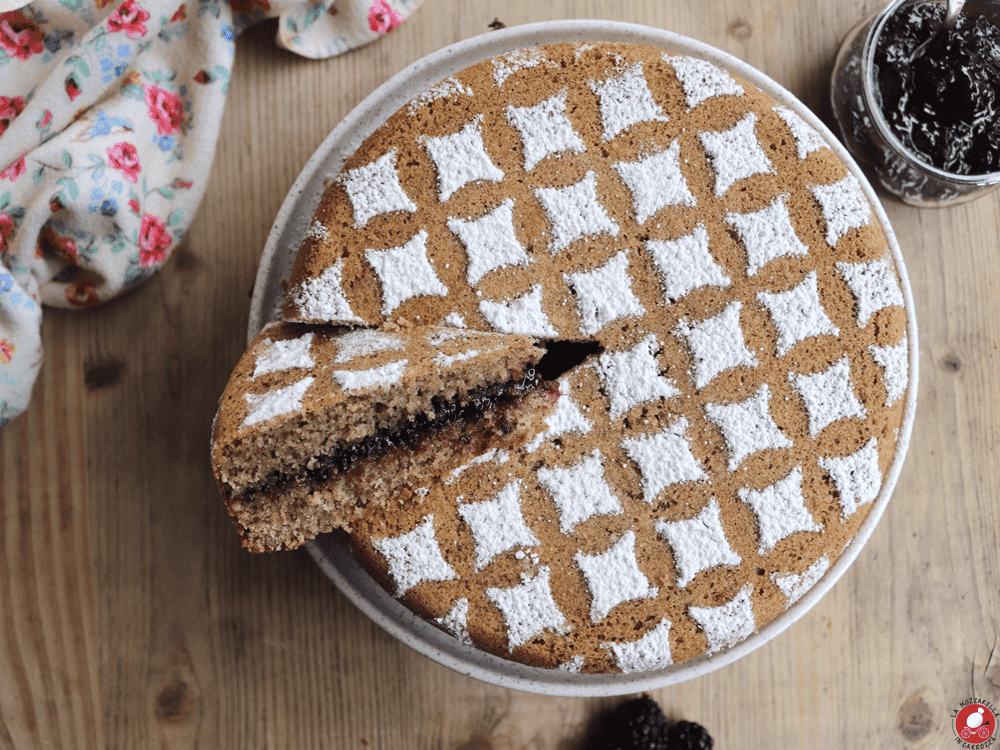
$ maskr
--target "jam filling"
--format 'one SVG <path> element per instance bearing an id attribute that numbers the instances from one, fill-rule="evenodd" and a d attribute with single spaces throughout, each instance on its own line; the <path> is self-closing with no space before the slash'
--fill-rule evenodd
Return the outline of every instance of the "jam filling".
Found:
<path id="1" fill-rule="evenodd" d="M 480 387 L 470 391 L 464 399 L 457 397 L 449 400 L 439 397 L 432 399 L 434 419 L 422 413 L 406 423 L 387 428 L 381 428 L 371 435 L 327 454 L 315 456 L 308 464 L 309 468 L 296 475 L 275 471 L 244 492 L 244 499 L 250 500 L 259 493 L 267 494 L 293 482 L 321 483 L 338 474 L 346 474 L 365 462 L 375 460 L 393 450 L 401 448 L 413 451 L 426 439 L 454 424 L 461 423 L 474 427 L 488 411 L 498 412 L 496 427 L 504 436 L 514 428 L 506 418 L 506 412 L 520 404 L 531 392 L 542 391 L 554 394 L 558 392 L 558 384 L 542 379 L 534 369 L 529 369 L 522 378 Z M 471 443 L 474 437 L 467 432 L 459 438 L 462 442 Z"/>
<path id="2" fill-rule="evenodd" d="M 883 29 L 875 55 L 876 77 L 883 113 L 894 133 L 908 150 L 924 161 L 952 174 L 979 175 L 1000 170 L 1000 26 L 986 17 L 968 11 L 960 15 L 954 28 L 941 33 L 920 56 L 911 61 L 915 49 L 940 28 L 945 12 L 944 4 L 929 2 L 915 5 L 893 15 Z"/>

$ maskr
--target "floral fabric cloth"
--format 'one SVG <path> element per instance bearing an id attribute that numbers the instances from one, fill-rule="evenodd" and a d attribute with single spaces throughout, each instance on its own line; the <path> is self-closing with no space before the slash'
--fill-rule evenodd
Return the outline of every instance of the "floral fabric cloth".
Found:
<path id="1" fill-rule="evenodd" d="M 41 0 L 17 10 L 0 13 L 0 426 L 25 408 L 43 358 L 40 334 L 42 305 L 73 308 L 97 305 L 137 285 L 163 265 L 189 227 L 204 192 L 218 137 L 239 32 L 259 20 L 280 15 L 277 44 L 310 58 L 333 56 L 378 38 L 400 24 L 422 0 Z"/>

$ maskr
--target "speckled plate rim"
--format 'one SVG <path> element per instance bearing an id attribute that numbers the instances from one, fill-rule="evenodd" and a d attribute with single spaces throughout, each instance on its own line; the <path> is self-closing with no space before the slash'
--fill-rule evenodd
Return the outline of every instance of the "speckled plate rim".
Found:
<path id="1" fill-rule="evenodd" d="M 326 185 L 367 136 L 400 107 L 438 81 L 482 60 L 521 48 L 566 41 L 641 43 L 706 59 L 733 72 L 796 112 L 817 130 L 858 179 L 887 238 L 898 271 L 906 307 L 909 350 L 909 377 L 903 421 L 894 458 L 880 493 L 858 533 L 819 582 L 787 610 L 740 644 L 711 656 L 702 656 L 658 671 L 603 675 L 574 674 L 525 666 L 469 647 L 412 613 L 372 579 L 333 535 L 322 536 L 306 546 L 313 559 L 343 594 L 383 629 L 420 653 L 457 672 L 497 686 L 540 694 L 579 697 L 621 695 L 678 684 L 732 663 L 773 639 L 806 613 L 830 589 L 855 560 L 886 509 L 906 455 L 916 408 L 918 369 L 918 337 L 911 288 L 897 240 L 877 196 L 855 161 L 818 117 L 775 81 L 737 58 L 701 42 L 661 29 L 635 24 L 594 20 L 566 20 L 511 27 L 461 41 L 420 59 L 384 83 L 355 107 L 321 144 L 294 183 L 275 220 L 261 258 L 251 304 L 248 341 L 279 312 L 284 281 L 289 278 L 295 255 Z"/>

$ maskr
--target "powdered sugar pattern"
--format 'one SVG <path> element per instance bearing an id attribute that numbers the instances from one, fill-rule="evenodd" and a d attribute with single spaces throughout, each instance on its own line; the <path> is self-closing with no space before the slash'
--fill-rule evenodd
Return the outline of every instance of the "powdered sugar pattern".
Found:
<path id="1" fill-rule="evenodd" d="M 579 552 L 573 557 L 585 578 L 591 595 L 590 619 L 596 623 L 604 619 L 614 607 L 631 600 L 657 597 L 658 589 L 650 585 L 648 580 L 639 568 L 634 551 L 636 538 L 633 531 L 627 530 L 606 552 L 590 555 Z"/>
<path id="2" fill-rule="evenodd" d="M 579 407 L 573 400 L 571 396 L 571 388 L 569 379 L 563 379 L 560 383 L 560 390 L 562 394 L 557 401 L 554 411 L 546 420 L 547 429 L 538 435 L 525 447 L 525 452 L 530 453 L 536 451 L 543 443 L 553 440 L 565 434 L 574 433 L 585 435 L 591 431 L 592 423 L 584 417 Z"/>
<path id="3" fill-rule="evenodd" d="M 466 351 L 457 353 L 453 355 L 447 355 L 443 353 L 439 353 L 433 356 L 431 361 L 440 367 L 451 367 L 456 363 L 470 359 L 478 356 L 480 352 L 476 350 L 468 350 Z"/>
<path id="4" fill-rule="evenodd" d="M 426 245 L 427 233 L 424 229 L 403 245 L 385 250 L 366 249 L 366 258 L 378 276 L 381 283 L 383 299 L 382 313 L 387 316 L 404 302 L 414 297 L 423 296 L 445 296 L 448 292 L 447 287 L 440 281 L 427 257 Z"/>
<path id="5" fill-rule="evenodd" d="M 468 599 L 463 598 L 456 601 L 454 605 L 450 611 L 440 618 L 436 618 L 436 622 L 460 642 L 469 646 L 473 645 L 472 640 L 467 631 L 467 623 L 469 604 Z"/>
<path id="6" fill-rule="evenodd" d="M 666 122 L 668 118 L 656 102 L 645 80 L 642 63 L 636 63 L 625 68 L 619 76 L 600 82 L 593 81 L 589 82 L 590 89 L 599 97 L 599 104 L 603 127 L 603 140 L 610 140 L 623 131 L 639 123 L 653 121 Z"/>
<path id="7" fill-rule="evenodd" d="M 850 378 L 850 361 L 845 357 L 824 371 L 809 375 L 789 373 L 789 380 L 802 399 L 809 418 L 810 436 L 814 438 L 827 426 L 837 420 L 855 417 L 865 419 L 866 411 L 855 395 Z"/>
<path id="8" fill-rule="evenodd" d="M 863 447 L 853 454 L 843 457 L 825 457 L 819 459 L 819 464 L 833 479 L 837 487 L 843 518 L 848 518 L 855 513 L 860 506 L 872 502 L 877 498 L 882 482 L 876 439 L 872 437 Z"/>
<path id="9" fill-rule="evenodd" d="M 520 107 L 508 106 L 505 111 L 507 119 L 518 131 L 522 140 L 524 151 L 524 170 L 530 171 L 547 156 L 567 151 L 582 153 L 586 150 L 584 143 L 574 130 L 571 123 L 565 114 L 566 106 L 566 92 L 563 91 L 531 107 Z"/>
<path id="10" fill-rule="evenodd" d="M 743 560 L 730 546 L 721 523 L 720 508 L 716 498 L 712 497 L 706 507 L 696 516 L 688 520 L 670 522 L 660 519 L 655 525 L 656 530 L 669 544 L 674 554 L 675 566 L 678 574 L 677 586 L 684 589 L 699 573 L 716 566 L 731 566 L 740 564 Z"/>
<path id="11" fill-rule="evenodd" d="M 483 115 L 477 115 L 474 120 L 463 127 L 459 132 L 449 135 L 437 137 L 425 137 L 420 140 L 436 167 L 438 178 L 439 198 L 441 202 L 447 201 L 455 192 L 471 182 L 482 181 L 500 182 L 505 175 L 491 160 L 485 148 L 481 130 Z"/>
<path id="12" fill-rule="evenodd" d="M 786 597 L 786 609 L 796 602 L 818 582 L 830 567 L 829 557 L 823 556 L 814 563 L 802 574 L 789 574 L 781 576 L 776 573 L 771 573 L 771 579 Z"/>
<path id="13" fill-rule="evenodd" d="M 342 279 L 343 259 L 339 259 L 326 268 L 319 276 L 305 280 L 295 291 L 292 300 L 298 309 L 300 319 L 321 321 L 335 323 L 364 323 L 363 319 L 354 314 L 342 289 Z"/>
<path id="14" fill-rule="evenodd" d="M 740 180 L 759 174 L 770 173 L 774 171 L 755 134 L 755 125 L 758 117 L 753 113 L 748 113 L 731 129 L 719 132 L 699 132 L 699 138 L 711 161 L 716 175 L 715 194 L 719 198 L 734 184 Z"/>
<path id="15" fill-rule="evenodd" d="M 710 655 L 745 640 L 756 630 L 756 622 L 752 606 L 751 596 L 753 591 L 753 586 L 747 583 L 734 598 L 722 606 L 713 608 L 690 607 L 688 611 L 692 618 L 701 626 L 709 641 L 709 648 L 706 653 Z"/>
<path id="16" fill-rule="evenodd" d="M 254 373 L 250 376 L 253 380 L 262 375 L 289 369 L 309 368 L 315 364 L 310 352 L 310 348 L 314 334 L 310 332 L 296 339 L 273 341 L 265 339 L 261 344 L 263 350 L 257 356 Z"/>
<path id="17" fill-rule="evenodd" d="M 676 140 L 665 150 L 634 162 L 618 162 L 612 165 L 626 184 L 632 196 L 636 220 L 639 224 L 643 224 L 660 209 L 671 206 L 695 207 L 697 202 L 688 187 L 687 182 L 681 171 L 679 158 L 680 144 Z"/>
<path id="18" fill-rule="evenodd" d="M 802 119 L 798 114 L 784 106 L 779 105 L 772 108 L 789 127 L 796 142 L 798 157 L 803 160 L 811 153 L 828 147 L 822 136 Z"/>
<path id="19" fill-rule="evenodd" d="M 681 392 L 671 380 L 660 375 L 660 366 L 654 355 L 659 347 L 655 334 L 650 334 L 629 350 L 621 352 L 604 352 L 598 359 L 594 366 L 601 378 L 603 389 L 610 401 L 610 416 L 614 418 L 641 403 L 662 398 L 671 398 Z"/>
<path id="20" fill-rule="evenodd" d="M 331 372 L 331 377 L 345 390 L 350 391 L 374 388 L 385 389 L 400 381 L 408 364 L 407 360 L 400 360 L 377 367 L 363 370 L 340 370 Z"/>
<path id="21" fill-rule="evenodd" d="M 685 436 L 689 423 L 685 417 L 681 417 L 660 433 L 626 439 L 621 444 L 622 449 L 639 467 L 645 503 L 653 503 L 662 490 L 671 485 L 695 481 L 706 481 L 709 477 L 692 453 L 689 441 Z"/>
<path id="22" fill-rule="evenodd" d="M 588 336 L 595 334 L 611 322 L 623 317 L 644 315 L 645 310 L 638 299 L 631 290 L 631 278 L 628 271 L 627 251 L 622 251 L 608 260 L 606 264 L 592 271 L 569 274 L 565 276 L 576 297 L 577 309 L 581 319 L 580 331 Z"/>
<path id="23" fill-rule="evenodd" d="M 857 178 L 849 174 L 840 181 L 827 185 L 817 185 L 810 189 L 819 203 L 827 226 L 826 240 L 833 247 L 839 239 L 853 229 L 860 228 L 869 224 L 872 216 L 870 205 L 865 197 Z"/>
<path id="24" fill-rule="evenodd" d="M 495 330 L 503 333 L 529 335 L 541 337 L 551 337 L 556 335 L 556 331 L 552 326 L 542 308 L 542 285 L 534 285 L 528 293 L 508 302 L 480 301 L 479 311 Z"/>
<path id="25" fill-rule="evenodd" d="M 869 350 L 875 360 L 883 369 L 883 379 L 887 394 L 885 406 L 890 407 L 904 394 L 907 386 L 908 370 L 908 343 L 905 337 L 895 346 L 880 346 L 870 345 Z"/>
<path id="26" fill-rule="evenodd" d="M 776 258 L 801 256 L 808 254 L 808 248 L 798 237 L 791 223 L 789 212 L 786 204 L 787 194 L 774 199 L 770 205 L 756 212 L 727 215 L 726 221 L 737 229 L 747 253 L 748 262 L 747 275 L 753 276 L 768 263 Z"/>
<path id="27" fill-rule="evenodd" d="M 394 538 L 386 537 L 372 540 L 373 547 L 387 560 L 390 575 L 396 586 L 395 596 L 401 596 L 415 586 L 425 582 L 452 580 L 456 578 L 456 573 L 444 558 L 436 541 L 432 513 L 425 517 L 423 523 L 411 532 Z"/>
<path id="28" fill-rule="evenodd" d="M 778 542 L 795 533 L 802 532 L 822 532 L 822 526 L 816 523 L 806 507 L 801 487 L 803 478 L 802 469 L 798 465 L 785 478 L 759 491 L 743 488 L 738 490 L 738 495 L 741 500 L 749 505 L 757 516 L 760 541 L 759 553 L 763 555 L 772 550 Z"/>
<path id="29" fill-rule="evenodd" d="M 428 89 L 413 99 L 407 106 L 408 115 L 413 116 L 426 105 L 437 100 L 462 96 L 474 96 L 473 90 L 453 77 L 449 77 Z"/>
<path id="30" fill-rule="evenodd" d="M 513 200 L 507 199 L 490 212 L 478 219 L 468 220 L 449 218 L 447 222 L 448 228 L 459 237 L 466 250 L 468 259 L 467 276 L 468 283 L 474 286 L 489 272 L 502 267 L 527 265 L 531 260 L 517 238 L 513 222 Z"/>
<path id="31" fill-rule="evenodd" d="M 315 379 L 310 376 L 284 388 L 276 388 L 262 394 L 246 393 L 245 397 L 249 407 L 249 411 L 240 428 L 253 425 L 275 417 L 296 411 L 302 408 L 302 399 Z"/>
<path id="32" fill-rule="evenodd" d="M 790 448 L 794 443 L 782 433 L 770 415 L 768 404 L 770 395 L 768 386 L 765 382 L 754 395 L 740 403 L 726 404 L 705 403 L 707 417 L 721 429 L 729 451 L 728 470 L 735 471 L 744 459 L 753 454 L 764 450 Z"/>
<path id="33" fill-rule="evenodd" d="M 673 67 L 685 93 L 686 100 L 689 108 L 693 108 L 711 97 L 744 94 L 744 89 L 726 72 L 708 61 L 688 56 L 675 56 L 663 54 L 663 59 Z"/>
<path id="34" fill-rule="evenodd" d="M 401 186 L 396 169 L 396 150 L 391 150 L 370 164 L 346 172 L 337 179 L 344 188 L 353 207 L 355 228 L 364 227 L 370 218 L 378 215 L 397 211 L 414 212 L 418 209 Z"/>
<path id="35" fill-rule="evenodd" d="M 351 361 L 356 358 L 387 351 L 403 349 L 403 342 L 401 338 L 392 334 L 372 329 L 355 329 L 340 335 L 337 339 L 337 351 L 334 360 L 334 364 L 343 364 Z"/>
<path id="36" fill-rule="evenodd" d="M 537 546 L 540 542 L 525 524 L 520 507 L 521 480 L 515 480 L 504 487 L 493 500 L 458 505 L 458 513 L 469 527 L 474 537 L 476 548 L 475 568 L 477 572 L 489 564 L 493 557 L 520 546 L 528 547 Z"/>
<path id="37" fill-rule="evenodd" d="M 728 287 L 731 281 L 722 268 L 716 263 L 710 252 L 708 235 L 703 224 L 698 224 L 691 233 L 676 240 L 650 240 L 646 242 L 646 249 L 653 259 L 661 276 L 663 292 L 668 302 L 676 301 L 695 289 L 704 286 Z"/>
<path id="38" fill-rule="evenodd" d="M 656 627 L 634 642 L 617 643 L 607 642 L 600 646 L 611 654 L 622 673 L 658 670 L 669 666 L 673 663 L 671 653 L 669 638 L 671 622 L 664 618 Z"/>
<path id="39" fill-rule="evenodd" d="M 504 589 L 498 588 L 488 588 L 485 592 L 487 597 L 497 606 L 504 618 L 507 627 L 508 647 L 510 651 L 547 630 L 563 633 L 567 631 L 565 618 L 552 597 L 550 586 L 550 571 L 548 567 L 540 567 L 537 574 L 533 579 L 524 575 L 522 585 Z"/>
<path id="40" fill-rule="evenodd" d="M 583 179 L 577 183 L 563 188 L 536 188 L 535 194 L 545 211 L 552 227 L 551 249 L 554 253 L 565 248 L 571 243 L 581 238 L 606 234 L 617 236 L 620 227 L 609 217 L 599 202 L 596 187 L 596 174 L 592 171 L 588 171 Z"/>
<path id="41" fill-rule="evenodd" d="M 584 665 L 585 661 L 584 657 L 580 655 L 576 655 L 559 665 L 556 670 L 571 673 L 580 673 Z"/>
<path id="42" fill-rule="evenodd" d="M 553 65 L 537 49 L 527 49 L 515 51 L 505 56 L 493 60 L 493 76 L 497 86 L 501 87 L 511 75 L 519 71 L 535 67 L 542 64 Z"/>
<path id="43" fill-rule="evenodd" d="M 898 282 L 887 257 L 879 260 L 857 263 L 838 262 L 836 267 L 847 282 L 855 298 L 858 315 L 858 326 L 863 329 L 875 313 L 889 306 L 904 306 L 904 301 Z"/>
<path id="44" fill-rule="evenodd" d="M 622 506 L 605 480 L 601 454 L 595 449 L 592 454 L 573 466 L 565 468 L 539 468 L 536 475 L 540 484 L 548 491 L 559 513 L 560 531 L 569 535 L 578 524 L 598 515 L 617 515 L 622 513 Z"/>
<path id="45" fill-rule="evenodd" d="M 685 339 L 693 355 L 693 375 L 696 388 L 703 388 L 722 372 L 738 367 L 757 367 L 757 358 L 746 347 L 739 321 L 742 305 L 738 300 L 729 304 L 720 314 L 698 323 L 691 323 L 685 320 L 680 320 L 674 332 Z"/>
<path id="46" fill-rule="evenodd" d="M 328 238 L 329 233 L 326 227 L 318 220 L 314 219 L 308 227 L 304 235 L 304 239 L 313 239 L 322 241 Z"/>
<path id="47" fill-rule="evenodd" d="M 773 322 L 778 332 L 777 349 L 778 356 L 783 356 L 797 343 L 811 337 L 823 335 L 839 336 L 839 331 L 826 314 L 821 304 L 818 293 L 817 273 L 811 270 L 802 282 L 788 291 L 775 293 L 759 292 L 756 299 L 769 310 Z"/>

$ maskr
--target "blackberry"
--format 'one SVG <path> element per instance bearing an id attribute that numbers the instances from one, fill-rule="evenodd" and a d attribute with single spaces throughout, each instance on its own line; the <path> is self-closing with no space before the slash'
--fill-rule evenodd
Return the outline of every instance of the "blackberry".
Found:
<path id="1" fill-rule="evenodd" d="M 671 728 L 669 734 L 670 741 L 668 746 L 670 750 L 712 750 L 715 743 L 704 727 L 694 722 L 680 721 Z"/>
<path id="2" fill-rule="evenodd" d="M 585 747 L 594 750 L 670 750 L 668 739 L 669 723 L 657 703 L 647 695 L 626 702 L 615 709 L 603 715 L 595 733 Z"/>

